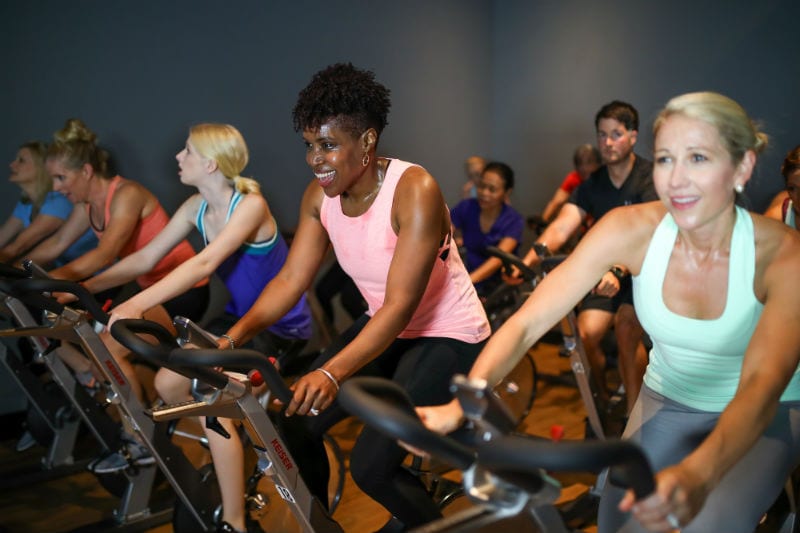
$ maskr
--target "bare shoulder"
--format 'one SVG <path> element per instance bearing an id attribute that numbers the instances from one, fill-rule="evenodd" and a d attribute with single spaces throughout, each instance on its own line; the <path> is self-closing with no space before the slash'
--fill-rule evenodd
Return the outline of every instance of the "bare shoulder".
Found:
<path id="1" fill-rule="evenodd" d="M 634 274 L 638 274 L 654 232 L 656 228 L 667 213 L 666 209 L 660 201 L 654 201 L 646 203 L 624 206 L 613 209 L 599 219 L 584 239 L 594 243 L 589 253 L 595 253 L 598 249 L 613 259 L 613 263 L 625 265 Z"/>
<path id="2" fill-rule="evenodd" d="M 301 217 L 310 216 L 318 220 L 320 219 L 320 214 L 322 203 L 324 196 L 324 192 L 322 188 L 316 180 L 312 180 L 305 189 L 301 203 Z"/>
<path id="3" fill-rule="evenodd" d="M 432 189 L 439 190 L 439 185 L 430 173 L 422 167 L 417 165 L 410 165 L 403 173 L 399 179 L 397 189 L 402 189 L 404 193 L 409 193 L 415 190 L 419 190 L 424 191 Z"/>
<path id="4" fill-rule="evenodd" d="M 766 216 L 751 212 L 750 215 L 753 221 L 755 245 L 756 249 L 756 261 L 757 273 L 761 272 L 766 273 L 770 270 L 780 270 L 785 273 L 794 272 L 794 277 L 800 268 L 800 232 L 788 226 L 782 222 Z M 783 268 L 790 269 L 784 272 Z"/>
<path id="5" fill-rule="evenodd" d="M 609 231 L 614 232 L 620 232 L 631 235 L 651 235 L 655 228 L 661 221 L 667 213 L 666 209 L 660 201 L 654 201 L 645 203 L 629 205 L 615 208 L 610 211 L 600 219 L 597 225 L 603 227 Z"/>

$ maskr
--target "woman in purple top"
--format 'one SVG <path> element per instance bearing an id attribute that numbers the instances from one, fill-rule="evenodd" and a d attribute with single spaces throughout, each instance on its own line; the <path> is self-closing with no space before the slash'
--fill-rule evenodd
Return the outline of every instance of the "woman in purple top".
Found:
<path id="1" fill-rule="evenodd" d="M 498 162 L 490 162 L 484 169 L 479 182 L 477 198 L 472 198 L 461 201 L 451 211 L 451 220 L 456 232 L 457 242 L 466 249 L 465 263 L 473 283 L 481 296 L 485 296 L 502 281 L 499 272 L 501 265 L 500 259 L 487 255 L 485 251 L 487 246 L 493 246 L 509 253 L 516 253 L 522 238 L 523 218 L 508 202 L 514 183 L 514 173 L 508 165 Z"/>

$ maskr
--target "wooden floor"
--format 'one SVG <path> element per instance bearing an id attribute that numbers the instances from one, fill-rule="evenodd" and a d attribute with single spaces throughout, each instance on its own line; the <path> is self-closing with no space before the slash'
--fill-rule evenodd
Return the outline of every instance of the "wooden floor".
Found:
<path id="1" fill-rule="evenodd" d="M 19 429 L 5 428 L 6 438 L 0 444 L 0 470 L 0 476 L 6 476 L 0 484 L 0 533 L 26 533 L 70 531 L 82 527 L 82 531 L 101 531 L 106 529 L 87 525 L 109 517 L 117 501 L 103 489 L 92 475 L 82 470 L 52 479 L 41 480 L 36 473 L 18 474 L 26 466 L 35 465 L 43 449 L 37 446 L 25 452 L 17 453 L 13 448 Z M 554 379 L 569 374 L 569 361 L 558 356 L 556 346 L 541 344 L 532 351 L 539 371 L 538 394 L 532 410 L 523 423 L 524 432 L 549 438 L 552 425 L 563 427 L 565 439 L 582 439 L 584 434 L 584 409 L 577 389 L 566 380 Z M 374 531 L 384 524 L 388 517 L 387 512 L 360 492 L 348 475 L 342 498 L 334 516 L 347 533 L 366 533 Z M 572 499 L 585 492 L 595 479 L 590 474 L 558 478 L 565 487 L 561 498 Z M 346 420 L 334 428 L 332 433 L 347 456 L 352 446 L 353 438 L 359 428 L 356 421 Z M 143 530 L 153 533 L 167 533 L 172 531 L 171 524 L 165 524 Z M 289 526 L 275 525 L 272 533 L 289 533 Z M 283 502 L 278 498 L 273 498 L 273 506 L 277 508 Z M 86 457 L 90 457 L 94 450 L 86 449 Z M 591 526 L 585 531 L 594 531 Z"/>

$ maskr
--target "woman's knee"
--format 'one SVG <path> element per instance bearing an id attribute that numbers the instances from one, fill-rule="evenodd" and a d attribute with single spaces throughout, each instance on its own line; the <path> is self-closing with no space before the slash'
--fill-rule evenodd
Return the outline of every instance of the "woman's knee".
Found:
<path id="1" fill-rule="evenodd" d="M 183 401 L 189 398 L 190 386 L 190 382 L 188 378 L 167 369 L 162 368 L 156 374 L 154 380 L 154 386 L 159 397 L 168 403 L 173 403 Z"/>

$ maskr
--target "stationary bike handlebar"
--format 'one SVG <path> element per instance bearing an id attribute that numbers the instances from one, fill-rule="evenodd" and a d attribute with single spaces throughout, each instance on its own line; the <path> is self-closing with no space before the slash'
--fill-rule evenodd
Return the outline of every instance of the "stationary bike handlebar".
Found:
<path id="1" fill-rule="evenodd" d="M 211 368 L 205 368 L 201 366 L 179 365 L 171 360 L 171 353 L 177 346 L 177 341 L 168 330 L 158 323 L 143 319 L 119 319 L 110 327 L 111 335 L 124 346 L 144 359 L 157 366 L 168 368 L 190 378 L 200 380 L 218 389 L 224 389 L 228 382 L 228 376 Z M 156 339 L 157 344 L 144 339 L 141 335 L 150 335 Z"/>
<path id="2" fill-rule="evenodd" d="M 472 450 L 449 437 L 437 434 L 427 429 L 416 415 L 413 405 L 404 390 L 394 382 L 379 378 L 355 377 L 342 384 L 339 399 L 343 407 L 383 434 L 410 444 L 463 471 L 476 462 L 486 469 L 503 477 L 503 472 L 513 474 L 513 478 L 520 479 L 520 474 L 528 474 L 537 480 L 541 475 L 541 469 L 556 471 L 599 471 L 608 466 L 613 466 L 611 477 L 616 484 L 633 488 L 639 499 L 653 492 L 655 486 L 651 468 L 641 449 L 633 443 L 618 441 L 579 442 L 571 443 L 542 441 L 522 436 L 506 435 L 492 440 L 490 444 Z"/>
<path id="3" fill-rule="evenodd" d="M 254 369 L 260 372 L 262 377 L 269 387 L 271 394 L 278 398 L 282 403 L 287 404 L 291 401 L 293 394 L 281 377 L 277 369 L 267 356 L 257 351 L 249 349 L 211 349 L 207 348 L 193 349 L 173 349 L 169 355 L 169 362 L 181 368 L 188 368 L 200 370 L 204 367 L 222 366 L 231 369 L 248 371 Z"/>
<path id="4" fill-rule="evenodd" d="M 510 272 L 512 266 L 517 268 L 521 274 L 522 278 L 526 281 L 534 280 L 537 276 L 537 272 L 532 268 L 524 263 L 522 259 L 513 254 L 504 251 L 494 246 L 488 246 L 484 249 L 488 255 L 498 258 L 502 261 L 504 271 Z M 548 272 L 554 268 L 563 261 L 566 255 L 552 255 L 540 256 L 540 260 L 539 265 L 544 272 Z"/>
<path id="5" fill-rule="evenodd" d="M 94 319 L 103 324 L 107 324 L 109 316 L 93 296 L 85 287 L 74 281 L 54 279 L 42 279 L 26 278 L 17 280 L 7 285 L 10 293 L 21 300 L 29 302 L 38 307 L 44 308 L 57 314 L 63 312 L 64 306 L 53 299 L 46 297 L 41 297 L 42 292 L 64 292 L 72 294 L 77 297 L 79 302 L 90 314 Z"/>
<path id="6" fill-rule="evenodd" d="M 475 463 L 476 456 L 474 451 L 449 437 L 438 434 L 426 428 L 416 414 L 414 406 L 406 391 L 394 382 L 385 379 L 373 377 L 355 377 L 349 379 L 342 384 L 338 397 L 341 404 L 345 409 L 362 420 L 369 426 L 388 437 L 397 439 L 426 452 L 446 463 L 461 470 L 465 470 Z"/>
<path id="7" fill-rule="evenodd" d="M 607 467 L 611 467 L 610 478 L 615 485 L 632 488 L 638 500 L 651 494 L 656 489 L 651 467 L 641 448 L 633 443 L 619 440 L 564 442 L 551 442 L 518 435 L 506 435 L 479 450 L 479 463 L 489 470 L 496 472 L 502 477 L 502 472 L 528 472 L 535 475 L 540 469 L 557 472 L 598 472 Z"/>

